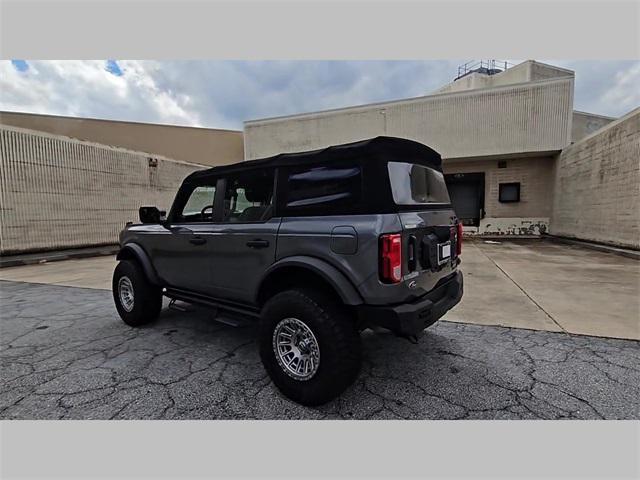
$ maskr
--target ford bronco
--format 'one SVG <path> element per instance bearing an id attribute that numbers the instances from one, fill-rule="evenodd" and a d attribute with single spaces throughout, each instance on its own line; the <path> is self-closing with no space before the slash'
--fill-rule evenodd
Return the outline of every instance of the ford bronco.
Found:
<path id="1" fill-rule="evenodd" d="M 369 327 L 381 327 L 413 340 L 461 300 L 464 278 L 459 269 L 463 229 L 452 208 L 442 172 L 440 155 L 425 145 L 401 138 L 378 137 L 310 152 L 286 154 L 193 172 L 184 180 L 167 216 L 156 207 L 140 207 L 140 224 L 128 224 L 122 232 L 112 286 L 116 307 L 125 324 L 137 327 L 155 320 L 161 312 L 163 298 L 207 306 L 222 320 L 259 321 L 259 355 L 272 381 L 286 396 L 304 405 L 319 405 L 337 396 L 357 378 L 361 361 L 360 332 Z"/>

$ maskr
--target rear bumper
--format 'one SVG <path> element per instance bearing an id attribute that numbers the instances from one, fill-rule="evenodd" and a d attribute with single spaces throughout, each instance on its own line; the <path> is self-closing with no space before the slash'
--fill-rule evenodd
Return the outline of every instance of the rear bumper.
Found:
<path id="1" fill-rule="evenodd" d="M 458 271 L 447 282 L 439 286 L 414 302 L 388 306 L 380 306 L 362 305 L 358 307 L 358 314 L 360 319 L 364 324 L 378 326 L 388 329 L 401 336 L 415 336 L 434 323 L 461 300 L 463 293 L 463 273 Z"/>

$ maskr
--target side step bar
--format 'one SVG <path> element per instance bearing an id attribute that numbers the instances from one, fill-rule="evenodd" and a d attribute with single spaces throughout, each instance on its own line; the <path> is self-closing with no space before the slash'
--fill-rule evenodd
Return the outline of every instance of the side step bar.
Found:
<path id="1" fill-rule="evenodd" d="M 215 309 L 220 312 L 228 312 L 230 315 L 219 315 L 226 319 L 231 316 L 234 317 L 250 317 L 256 320 L 260 315 L 258 308 L 254 306 L 231 302 L 221 300 L 195 293 L 172 288 L 166 288 L 163 294 L 170 299 L 201 305 Z"/>

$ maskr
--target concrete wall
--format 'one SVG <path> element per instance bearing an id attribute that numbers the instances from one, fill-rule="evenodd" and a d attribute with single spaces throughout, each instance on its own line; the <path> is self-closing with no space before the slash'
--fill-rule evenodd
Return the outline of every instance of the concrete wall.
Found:
<path id="1" fill-rule="evenodd" d="M 573 71 L 538 62 L 532 60 L 528 60 L 497 74 L 489 75 L 476 72 L 471 73 L 444 86 L 435 91 L 434 93 L 444 93 L 457 92 L 482 88 L 502 86 L 528 82 L 552 78 L 559 78 L 563 77 L 572 78 L 575 76 Z"/>
<path id="2" fill-rule="evenodd" d="M 428 145 L 440 152 L 444 158 L 476 157 L 529 152 L 558 152 L 569 143 L 573 96 L 573 76 L 522 84 L 429 96 L 399 101 L 270 119 L 245 122 L 245 155 L 248 160 L 285 152 L 304 151 L 381 135 L 389 135 L 413 139 Z"/>
<path id="3" fill-rule="evenodd" d="M 104 120 L 8 112 L 0 112 L 0 124 L 35 130 L 128 149 L 155 154 L 188 162 L 211 166 L 238 162 L 244 159 L 242 131 L 223 130 Z"/>
<path id="4" fill-rule="evenodd" d="M 553 210 L 550 229 L 552 234 L 640 249 L 640 107 L 564 150 L 559 157 L 555 174 Z"/>
<path id="5" fill-rule="evenodd" d="M 607 125 L 615 120 L 615 118 L 577 111 L 573 111 L 571 141 L 576 142 L 595 132 L 601 128 Z"/>
<path id="6" fill-rule="evenodd" d="M 506 168 L 498 168 L 498 160 L 446 161 L 444 165 L 444 174 L 485 172 L 485 217 L 481 219 L 478 229 L 471 227 L 467 230 L 471 233 L 499 235 L 505 234 L 516 235 L 536 235 L 548 231 L 552 205 L 554 157 L 533 157 L 524 158 L 500 159 L 506 162 Z M 499 183 L 520 182 L 520 202 L 504 203 L 499 202 Z"/>
<path id="7" fill-rule="evenodd" d="M 189 173 L 204 167 L 161 157 L 151 157 L 147 154 L 12 127 L 0 126 L 0 254 L 117 243 L 119 233 L 127 221 L 138 221 L 138 207 L 145 205 L 155 205 L 168 209 L 181 182 Z"/>

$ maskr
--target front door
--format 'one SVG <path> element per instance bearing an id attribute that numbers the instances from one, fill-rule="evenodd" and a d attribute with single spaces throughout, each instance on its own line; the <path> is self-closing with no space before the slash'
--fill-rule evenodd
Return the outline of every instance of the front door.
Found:
<path id="1" fill-rule="evenodd" d="M 170 287 L 207 294 L 211 294 L 211 273 L 209 260 L 211 244 L 209 235 L 213 225 L 213 206 L 216 189 L 216 179 L 201 180 L 198 184 L 183 186 L 175 206 L 176 211 L 171 213 L 170 220 L 162 234 L 157 236 L 157 241 L 150 241 L 149 246 L 156 270 L 161 279 Z"/>

